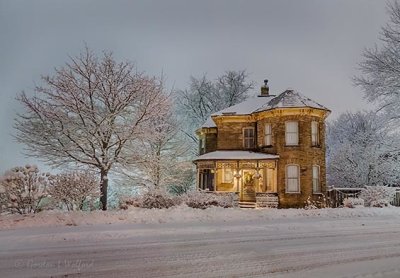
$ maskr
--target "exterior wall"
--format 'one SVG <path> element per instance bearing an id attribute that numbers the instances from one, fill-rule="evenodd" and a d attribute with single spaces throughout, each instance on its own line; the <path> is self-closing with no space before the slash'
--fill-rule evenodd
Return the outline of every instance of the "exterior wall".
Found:
<path id="1" fill-rule="evenodd" d="M 201 142 L 199 142 L 199 154 L 201 155 L 205 153 L 212 152 L 217 150 L 217 129 L 215 128 L 203 128 L 202 130 L 198 132 L 198 135 L 199 139 L 205 140 L 205 145 L 203 150 L 201 147 Z"/>
<path id="2" fill-rule="evenodd" d="M 205 134 L 206 142 L 206 152 L 218 150 L 243 150 L 243 127 L 255 127 L 256 141 L 254 151 L 272 154 L 278 154 L 279 158 L 277 168 L 277 193 L 279 197 L 279 207 L 283 208 L 296 207 L 304 207 L 305 203 L 309 197 L 316 200 L 322 197 L 322 194 L 313 194 L 312 183 L 312 166 L 317 164 L 320 168 L 320 181 L 321 193 L 326 194 L 325 127 L 325 118 L 328 112 L 321 110 L 314 112 L 310 109 L 293 109 L 289 108 L 276 111 L 270 111 L 267 113 L 254 114 L 249 117 L 240 117 L 224 116 L 216 119 L 217 128 L 215 133 Z M 299 165 L 300 171 L 300 193 L 286 193 L 286 165 L 295 164 Z M 285 121 L 297 121 L 299 124 L 299 146 L 285 146 Z M 319 146 L 312 146 L 311 137 L 311 122 L 316 120 L 319 124 Z M 270 123 L 272 128 L 272 146 L 265 146 L 264 141 L 264 129 L 266 123 Z"/>
<path id="3" fill-rule="evenodd" d="M 255 121 L 246 121 L 244 122 L 229 122 L 217 123 L 218 130 L 217 143 L 217 150 L 243 150 L 243 128 L 248 127 L 256 127 Z"/>
<path id="4" fill-rule="evenodd" d="M 312 166 L 316 165 L 320 166 L 320 178 L 321 192 L 326 193 L 326 173 L 325 150 L 325 128 L 324 119 L 319 117 L 306 115 L 289 115 L 291 116 L 270 117 L 264 118 L 258 121 L 258 129 L 257 144 L 260 151 L 272 154 L 279 154 L 278 169 L 278 191 L 280 207 L 284 208 L 291 207 L 303 207 L 308 197 L 310 197 L 316 200 L 322 194 L 313 194 L 312 187 Z M 300 193 L 286 193 L 286 164 L 298 164 L 300 168 Z M 299 124 L 299 146 L 285 146 L 285 121 L 297 121 Z M 311 139 L 311 121 L 319 121 L 319 147 L 312 146 Z M 265 123 L 270 123 L 272 127 L 272 147 L 264 147 L 264 131 Z"/>
<path id="5" fill-rule="evenodd" d="M 205 136 L 205 151 L 204 153 L 212 152 L 217 150 L 217 133 L 206 133 Z"/>

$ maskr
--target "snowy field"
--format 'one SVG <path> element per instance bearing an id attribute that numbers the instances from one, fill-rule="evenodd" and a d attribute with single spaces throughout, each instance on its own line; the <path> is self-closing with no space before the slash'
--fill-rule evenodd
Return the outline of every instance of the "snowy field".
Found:
<path id="1" fill-rule="evenodd" d="M 32 216 L 0 215 L 0 277 L 204 277 L 390 277 L 400 277 L 400 208 L 325 209 L 319 210 L 248 210 L 215 208 L 204 210 L 194 210 L 184 206 L 166 210 L 154 210 L 136 209 L 114 212 L 75 213 L 45 212 Z"/>

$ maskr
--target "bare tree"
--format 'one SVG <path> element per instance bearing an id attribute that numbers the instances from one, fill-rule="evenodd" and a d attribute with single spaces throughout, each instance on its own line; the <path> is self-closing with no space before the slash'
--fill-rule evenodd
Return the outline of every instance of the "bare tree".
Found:
<path id="1" fill-rule="evenodd" d="M 204 75 L 199 78 L 191 77 L 189 87 L 188 89 L 177 91 L 177 106 L 179 114 L 185 124 L 183 128 L 184 133 L 196 143 L 197 139 L 194 135 L 194 130 L 200 127 L 208 118 L 211 114 L 218 111 L 241 102 L 245 100 L 249 95 L 249 91 L 254 88 L 254 83 L 252 81 L 248 81 L 248 73 L 244 70 L 238 71 L 227 71 L 222 75 L 217 77 L 215 81 L 211 81 Z"/>
<path id="2" fill-rule="evenodd" d="M 360 64 L 361 75 L 354 78 L 354 82 L 363 89 L 367 100 L 378 105 L 378 109 L 387 112 L 391 119 L 400 119 L 400 28 L 400 6 L 399 2 L 395 1 L 388 4 L 388 12 L 390 17 L 389 22 L 382 30 L 380 40 L 382 44 L 380 48 L 376 46 L 365 50 L 363 54 L 363 60 Z"/>
<path id="3" fill-rule="evenodd" d="M 107 198 L 108 174 L 115 165 L 129 165 L 135 162 L 130 146 L 149 135 L 148 125 L 153 121 L 154 117 L 159 117 L 164 113 L 168 98 L 163 89 L 162 79 L 151 78 L 137 71 L 132 63 L 128 61 L 117 63 L 111 53 L 104 53 L 100 60 L 88 48 L 78 56 L 70 58 L 70 62 L 63 67 L 56 69 L 54 76 L 46 76 L 42 78 L 44 85 L 35 87 L 35 93 L 31 98 L 23 92 L 19 95 L 18 99 L 26 109 L 26 113 L 18 115 L 15 124 L 17 132 L 16 138 L 20 142 L 26 144 L 30 156 L 38 157 L 55 166 L 75 164 L 85 165 L 97 169 L 100 175 L 101 202 L 103 211 L 107 209 Z"/>
<path id="4" fill-rule="evenodd" d="M 218 77 L 216 83 L 216 87 L 218 96 L 220 96 L 224 98 L 219 109 L 223 109 L 244 101 L 248 96 L 250 90 L 254 88 L 254 83 L 248 80 L 248 73 L 244 70 L 240 70 L 238 71 L 226 71 L 223 75 Z"/>

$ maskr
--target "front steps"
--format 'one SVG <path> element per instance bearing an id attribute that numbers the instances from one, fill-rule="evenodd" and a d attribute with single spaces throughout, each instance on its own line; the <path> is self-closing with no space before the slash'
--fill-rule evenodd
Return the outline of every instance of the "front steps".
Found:
<path id="1" fill-rule="evenodd" d="M 256 208 L 256 203 L 254 202 L 249 202 L 241 201 L 238 204 L 240 209 L 241 208 L 247 208 L 252 209 Z"/>

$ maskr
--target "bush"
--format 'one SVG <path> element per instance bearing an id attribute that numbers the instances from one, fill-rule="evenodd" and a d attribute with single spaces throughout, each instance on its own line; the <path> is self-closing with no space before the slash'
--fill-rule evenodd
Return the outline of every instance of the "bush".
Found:
<path id="1" fill-rule="evenodd" d="M 180 204 L 179 198 L 171 196 L 169 193 L 162 189 L 152 189 L 142 195 L 139 202 L 137 203 L 140 207 L 144 208 L 148 208 L 150 209 L 155 208 L 160 209 L 165 208 L 169 208 L 174 206 Z"/>
<path id="2" fill-rule="evenodd" d="M 139 197 L 122 197 L 120 200 L 119 204 L 119 208 L 122 209 L 126 210 L 127 209 L 131 206 L 132 207 L 141 207 L 141 198 Z"/>
<path id="3" fill-rule="evenodd" d="M 391 201 L 393 200 L 395 192 L 395 188 L 384 186 L 366 186 L 364 190 L 360 193 L 359 198 L 363 199 L 364 201 L 365 206 L 374 207 L 382 207 L 389 206 Z"/>
<path id="4" fill-rule="evenodd" d="M 68 211 L 78 210 L 82 210 L 86 204 L 89 208 L 94 208 L 94 202 L 100 197 L 99 184 L 98 180 L 89 172 L 66 172 L 55 176 L 54 179 L 53 186 L 49 187 L 48 191 L 52 199 L 57 205 L 61 205 L 66 207 Z"/>
<path id="5" fill-rule="evenodd" d="M 196 191 L 195 192 L 191 192 L 187 194 L 184 197 L 186 205 L 192 208 L 205 209 L 214 206 L 226 208 L 233 207 L 234 201 L 233 195 L 232 194 L 226 195 L 219 195 L 211 193 L 208 193 Z"/>
<path id="6" fill-rule="evenodd" d="M 310 195 L 305 202 L 305 204 L 304 209 L 308 210 L 313 209 L 319 209 L 328 207 L 327 201 L 325 195 L 321 194 L 320 193 L 316 199 L 313 199 Z"/>
<path id="7" fill-rule="evenodd" d="M 47 189 L 54 179 L 49 173 L 40 173 L 38 168 L 36 166 L 26 165 L 27 166 L 13 168 L 4 174 L 0 181 L 0 205 L 4 211 L 9 211 L 13 213 L 18 213 L 22 214 L 38 212 L 43 209 L 43 202 L 47 195 Z"/>
<path id="8" fill-rule="evenodd" d="M 226 208 L 233 207 L 234 203 L 234 199 L 232 194 L 228 194 L 220 195 L 211 193 L 197 192 L 199 191 L 190 192 L 184 195 L 177 196 L 173 196 L 164 190 L 160 189 L 154 189 L 147 192 L 140 196 L 134 197 L 122 198 L 120 204 L 120 209 L 128 209 L 129 206 L 144 208 L 156 208 L 160 209 L 163 208 L 168 208 L 179 205 L 183 203 L 192 208 L 204 209 L 208 208 L 212 206 L 216 206 Z"/>
<path id="9" fill-rule="evenodd" d="M 360 198 L 345 198 L 343 201 L 343 206 L 349 208 L 364 207 L 364 200 Z"/>

